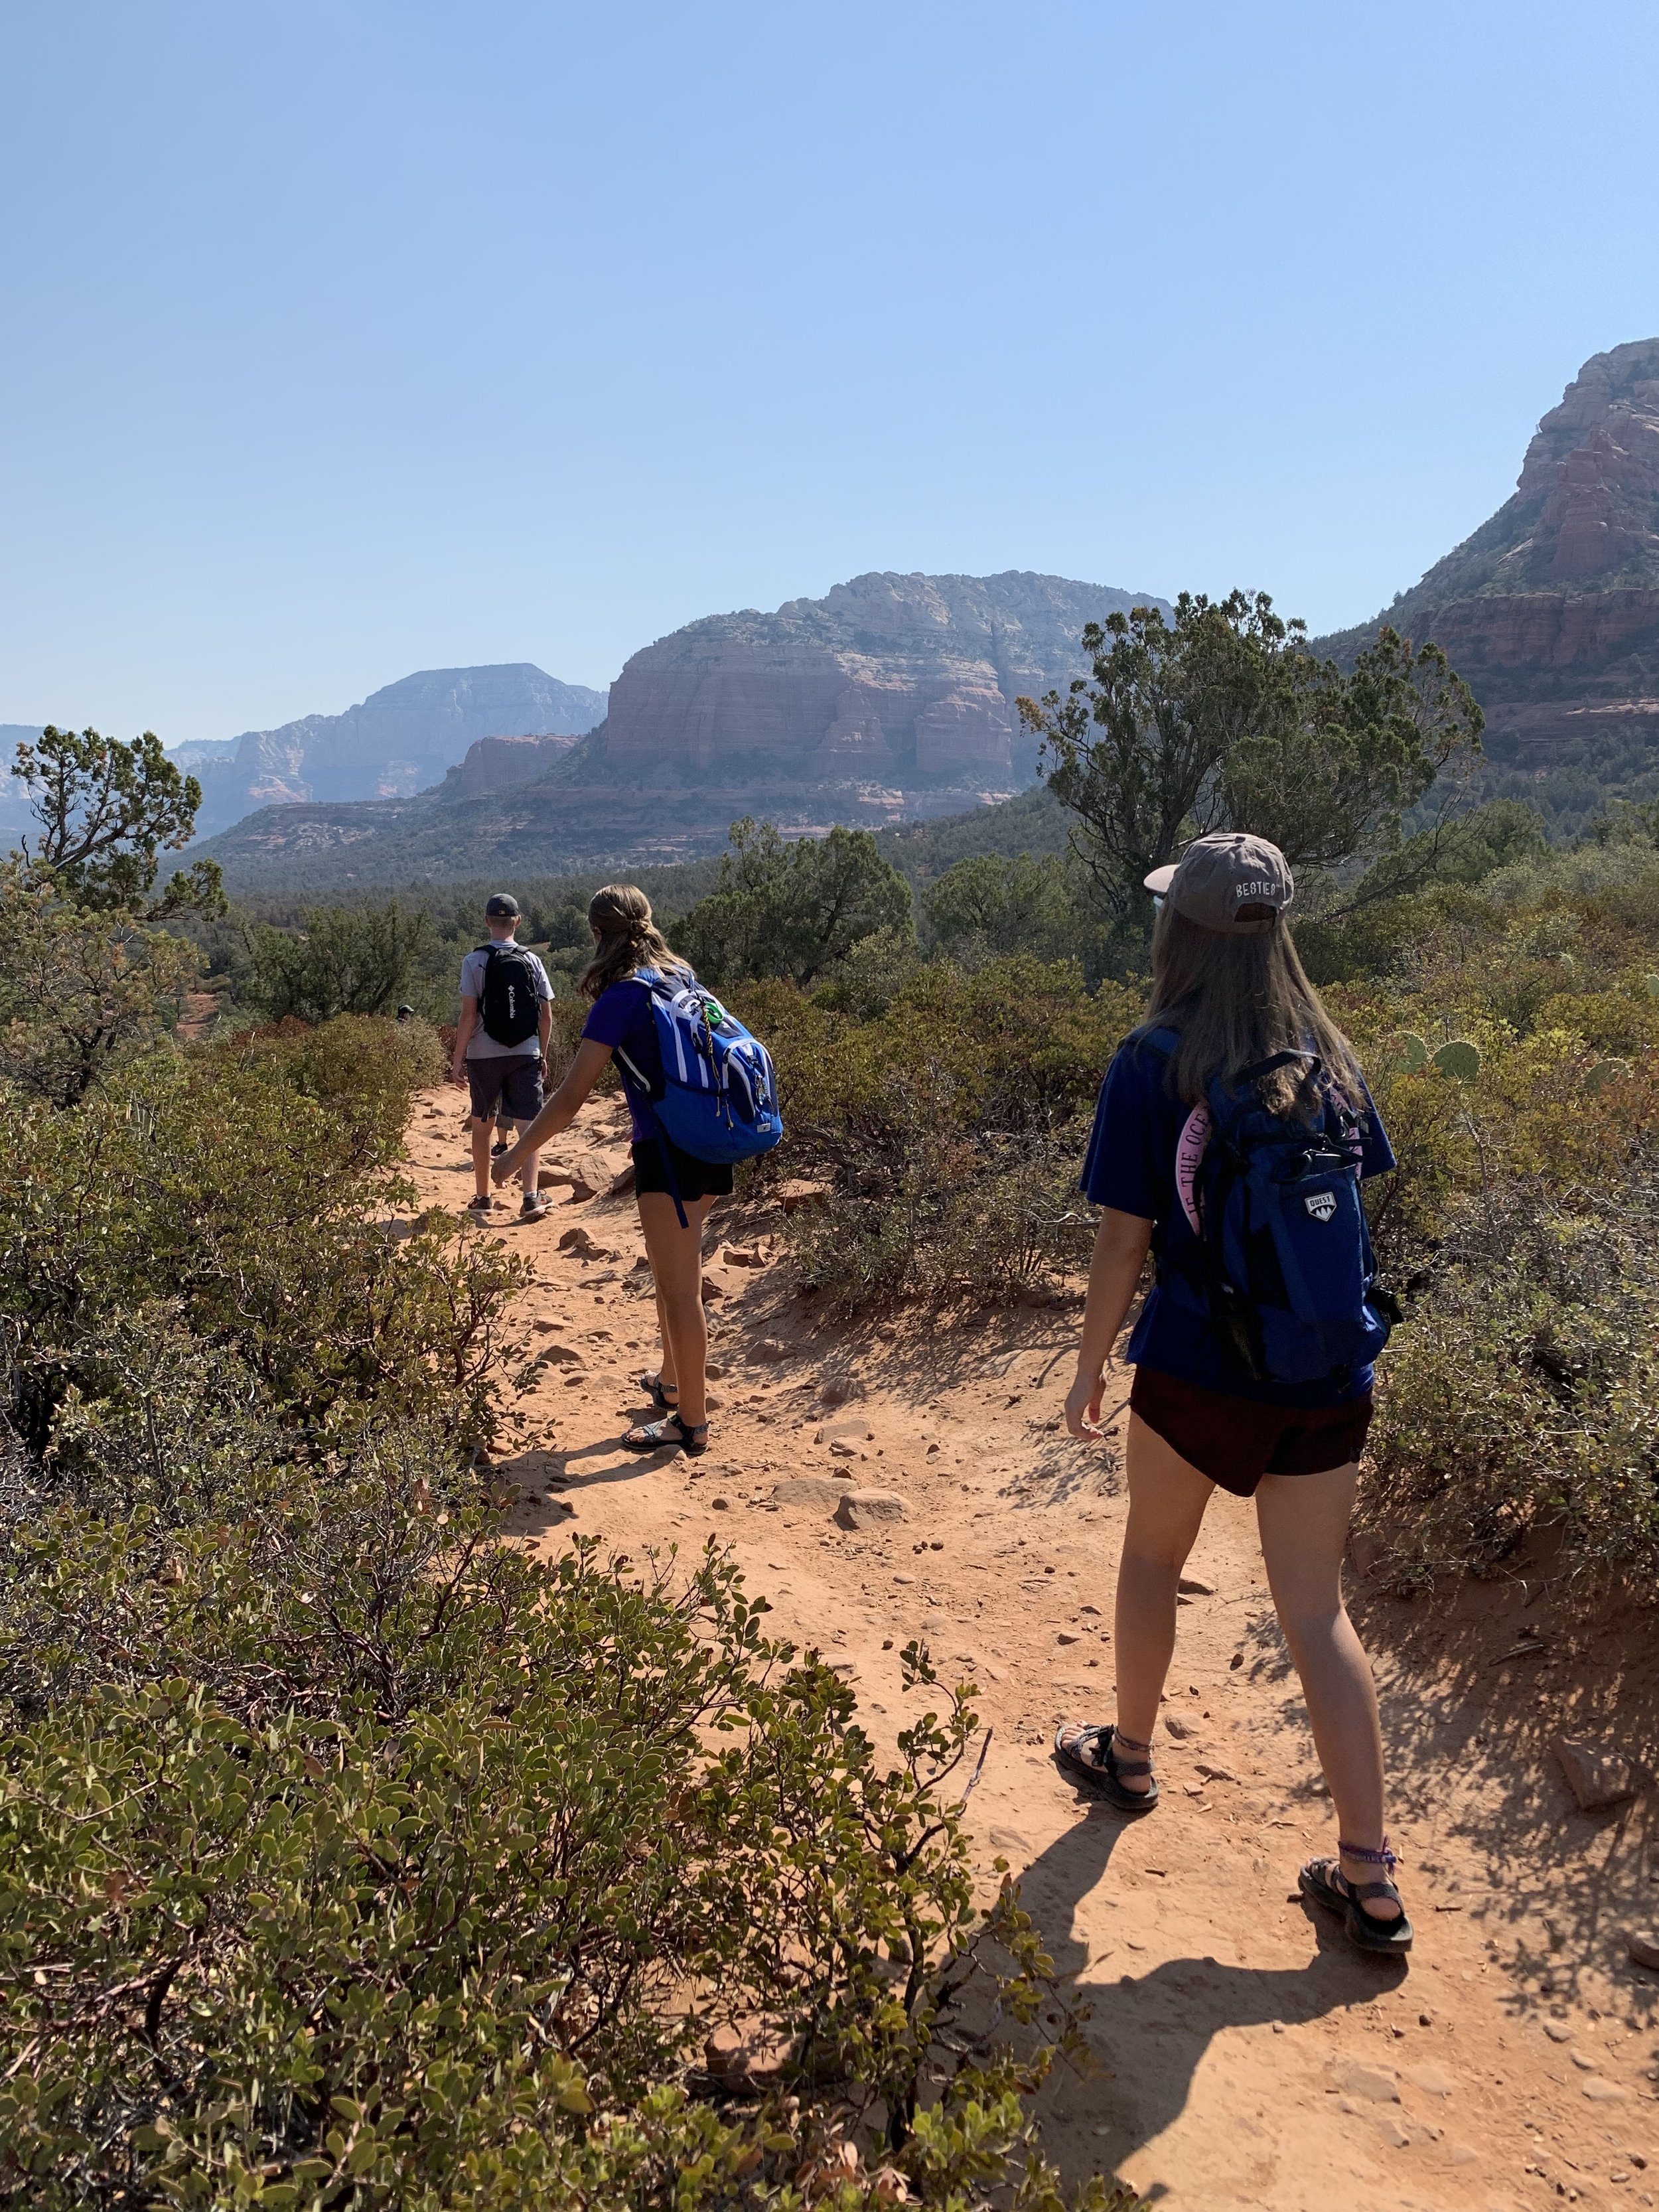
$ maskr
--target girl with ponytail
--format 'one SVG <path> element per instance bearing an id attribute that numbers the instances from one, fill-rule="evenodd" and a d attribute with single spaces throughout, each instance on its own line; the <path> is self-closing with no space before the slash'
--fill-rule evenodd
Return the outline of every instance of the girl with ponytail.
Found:
<path id="1" fill-rule="evenodd" d="M 663 1071 L 647 975 L 690 976 L 690 966 L 672 951 L 653 921 L 649 899 L 636 886 L 611 884 L 593 894 L 587 916 L 596 948 L 578 986 L 592 1001 L 580 1043 L 562 1084 L 514 1146 L 491 1170 L 496 1182 L 505 1181 L 520 1156 L 570 1126 L 614 1053 L 630 1112 L 635 1198 L 655 1287 L 662 1350 L 659 1372 L 638 1377 L 662 1418 L 629 1429 L 622 1440 L 630 1449 L 648 1450 L 675 1444 L 694 1456 L 707 1449 L 707 1328 L 702 1298 L 702 1231 L 715 1200 L 732 1191 L 732 1168 L 694 1158 L 659 1133 L 651 1100 L 663 1087 Z"/>
<path id="2" fill-rule="evenodd" d="M 1269 1586 L 1304 1698 L 1338 1824 L 1336 1848 L 1301 1869 L 1301 1893 L 1342 1917 L 1350 1940 L 1370 1954 L 1404 1954 L 1413 1941 L 1384 1829 L 1385 1781 L 1377 1705 L 1368 1660 L 1342 1601 L 1341 1565 L 1371 1404 L 1372 1368 L 1367 1360 L 1292 1382 L 1241 1359 L 1241 1340 L 1223 1325 L 1248 1292 L 1217 1297 L 1222 1224 L 1206 1217 L 1224 1184 L 1202 1170 L 1212 1151 L 1219 1172 L 1233 1142 L 1212 1120 L 1231 1099 L 1250 1099 L 1285 1126 L 1286 1158 L 1328 1127 L 1336 1101 L 1341 1146 L 1354 1178 L 1389 1172 L 1396 1164 L 1353 1054 L 1301 966 L 1285 918 L 1295 886 L 1283 853 L 1261 838 L 1231 831 L 1202 837 L 1146 881 L 1156 903 L 1150 1019 L 1120 1047 L 1103 1082 L 1082 1188 L 1102 1207 L 1076 1370 L 1064 1413 L 1072 1436 L 1101 1439 L 1105 1373 L 1151 1252 L 1155 1273 L 1124 1356 L 1134 1367 L 1124 1448 L 1129 1509 L 1119 1565 L 1115 1627 L 1116 1711 L 1111 1720 L 1062 1721 L 1054 1741 L 1060 1765 L 1128 1816 L 1150 1814 L 1159 1802 L 1152 1741 L 1176 1643 L 1179 1578 L 1216 1488 L 1253 1499 Z M 1249 1244 L 1250 1294 L 1270 1292 L 1273 1245 Z M 1335 1201 L 1309 1196 L 1304 1214 L 1338 1235 Z"/>

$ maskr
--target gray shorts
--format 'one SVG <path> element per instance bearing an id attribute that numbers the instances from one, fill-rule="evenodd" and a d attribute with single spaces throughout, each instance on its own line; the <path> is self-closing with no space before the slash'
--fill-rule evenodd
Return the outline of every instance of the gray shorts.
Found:
<path id="1" fill-rule="evenodd" d="M 499 1104 L 504 1104 L 511 1118 L 522 1122 L 532 1121 L 543 1107 L 544 1096 L 540 1059 L 524 1055 L 494 1055 L 465 1061 L 471 1098 L 471 1115 L 476 1121 L 495 1119 Z"/>

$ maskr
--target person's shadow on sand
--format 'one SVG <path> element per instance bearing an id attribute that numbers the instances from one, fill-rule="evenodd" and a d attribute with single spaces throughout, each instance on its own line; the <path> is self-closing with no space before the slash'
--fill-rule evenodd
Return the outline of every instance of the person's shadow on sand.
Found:
<path id="1" fill-rule="evenodd" d="M 1100 1939 L 1092 1946 L 1074 1935 L 1079 1905 L 1098 1888 L 1114 1853 L 1129 1844 L 1141 1863 L 1156 1863 L 1158 1814 L 1127 1819 L 1079 1790 L 1089 1817 L 1069 1828 L 1036 1859 L 1021 1880 L 1022 1900 L 1041 1931 L 1059 1976 L 1093 2009 L 1088 2038 L 1111 2072 L 1079 2081 L 1059 2069 L 1044 2103 L 1087 2112 L 1095 2130 L 1109 2132 L 1098 2147 L 1115 2166 L 1158 2136 L 1186 2107 L 1195 2073 L 1218 2031 L 1231 2027 L 1307 2021 L 1372 1999 L 1400 1981 L 1407 1968 L 1399 1959 L 1371 1960 L 1352 1949 L 1337 1923 L 1302 1906 L 1319 1948 L 1304 1966 L 1255 1968 L 1224 1964 L 1212 1955 L 1179 1956 L 1138 1972 L 1136 1943 L 1151 1942 L 1152 1899 L 1134 1891 L 1090 1915 Z M 1216 1835 L 1217 1848 L 1237 1854 L 1240 1875 L 1228 1917 L 1216 1919 L 1216 1946 L 1224 1953 L 1249 1944 L 1253 1920 L 1298 1909 L 1283 1902 L 1294 1885 L 1294 1866 L 1286 1866 L 1285 1884 L 1254 1875 L 1241 1830 L 1223 1829 Z M 1137 1900 L 1147 1906 L 1146 1925 L 1137 1926 Z"/>

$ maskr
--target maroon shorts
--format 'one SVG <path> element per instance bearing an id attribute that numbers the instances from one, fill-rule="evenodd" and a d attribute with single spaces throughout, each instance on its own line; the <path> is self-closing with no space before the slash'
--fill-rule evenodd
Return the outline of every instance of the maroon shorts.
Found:
<path id="1" fill-rule="evenodd" d="M 1221 1487 L 1241 1498 L 1252 1495 L 1263 1474 L 1302 1475 L 1328 1471 L 1359 1459 L 1373 1413 L 1370 1391 L 1329 1407 L 1280 1407 L 1219 1393 L 1137 1365 L 1129 1407 L 1180 1456 Z"/>

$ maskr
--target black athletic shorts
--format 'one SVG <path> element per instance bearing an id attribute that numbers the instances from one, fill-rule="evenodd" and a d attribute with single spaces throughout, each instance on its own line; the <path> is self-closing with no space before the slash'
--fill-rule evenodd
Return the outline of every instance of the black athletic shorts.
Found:
<path id="1" fill-rule="evenodd" d="M 672 1164 L 678 1195 L 683 1200 L 732 1194 L 733 1188 L 733 1165 L 701 1160 L 667 1139 L 653 1139 L 632 1145 L 635 1193 L 660 1193 L 673 1195 L 664 1158 L 665 1146 Z"/>
<path id="2" fill-rule="evenodd" d="M 1137 1364 L 1129 1404 L 1132 1411 L 1180 1456 L 1219 1486 L 1239 1497 L 1252 1496 L 1263 1474 L 1300 1475 L 1329 1471 L 1358 1460 L 1371 1419 L 1373 1401 L 1370 1390 L 1334 1407 L 1310 1409 L 1274 1405 L 1220 1394 Z"/>

